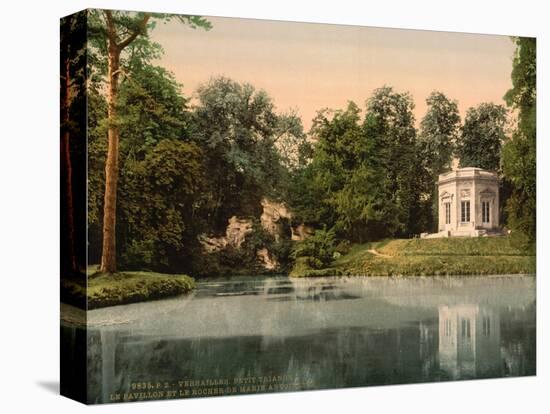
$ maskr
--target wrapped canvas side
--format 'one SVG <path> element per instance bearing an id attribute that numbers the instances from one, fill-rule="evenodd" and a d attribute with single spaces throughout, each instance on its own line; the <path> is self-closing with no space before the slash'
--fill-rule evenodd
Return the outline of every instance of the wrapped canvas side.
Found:
<path id="1" fill-rule="evenodd" d="M 60 241 L 60 295 L 61 299 L 60 354 L 60 391 L 63 395 L 86 404 L 87 398 L 87 387 L 86 370 L 87 366 L 86 293 L 87 233 L 87 187 L 86 183 L 87 171 L 86 103 L 87 23 L 87 11 L 82 11 L 61 19 L 60 24 L 60 187 Z"/>

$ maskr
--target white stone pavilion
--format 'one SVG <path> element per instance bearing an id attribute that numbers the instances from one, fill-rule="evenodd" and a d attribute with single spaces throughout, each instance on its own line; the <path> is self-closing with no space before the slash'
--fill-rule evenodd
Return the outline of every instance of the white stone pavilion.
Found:
<path id="1" fill-rule="evenodd" d="M 422 237 L 430 238 L 435 237 L 451 237 L 456 236 L 475 237 L 499 230 L 499 181 L 496 173 L 477 168 L 461 168 L 439 175 L 438 183 L 439 223 L 437 234 L 423 234 Z"/>

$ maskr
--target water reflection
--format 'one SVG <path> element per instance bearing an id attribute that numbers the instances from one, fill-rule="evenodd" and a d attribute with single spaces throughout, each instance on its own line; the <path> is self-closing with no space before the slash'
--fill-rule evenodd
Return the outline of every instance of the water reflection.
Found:
<path id="1" fill-rule="evenodd" d="M 182 380 L 224 379 L 231 383 L 236 378 L 276 376 L 297 379 L 296 389 L 312 389 L 477 378 L 535 375 L 535 279 L 530 277 L 500 277 L 496 278 L 390 279 L 386 278 L 294 280 L 283 278 L 248 279 L 235 281 L 211 281 L 200 284 L 194 296 L 96 310 L 89 313 L 88 348 L 88 398 L 90 402 L 109 402 L 111 394 L 128 392 L 134 382 L 176 382 Z M 255 392 L 245 387 L 242 392 Z"/>
<path id="2" fill-rule="evenodd" d="M 439 358 L 440 368 L 448 373 L 451 378 L 456 379 L 461 378 L 494 377 L 502 376 L 501 370 L 502 366 L 500 350 L 500 318 L 498 313 L 488 306 L 469 304 L 452 306 L 439 305 Z"/>

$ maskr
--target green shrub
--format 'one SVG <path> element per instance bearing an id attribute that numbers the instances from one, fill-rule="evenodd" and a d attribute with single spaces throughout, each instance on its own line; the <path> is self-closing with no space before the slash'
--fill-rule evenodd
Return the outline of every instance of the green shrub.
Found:
<path id="1" fill-rule="evenodd" d="M 122 268 L 131 269 L 146 269 L 150 270 L 159 268 L 158 255 L 154 241 L 150 239 L 145 239 L 140 241 L 132 240 L 120 256 L 119 264 Z"/>
<path id="2" fill-rule="evenodd" d="M 291 240 L 282 238 L 278 241 L 273 243 L 268 249 L 272 255 L 276 258 L 280 265 L 280 269 L 278 269 L 279 272 L 286 273 L 293 267 L 294 261 L 292 254 L 294 244 Z"/>
<path id="3" fill-rule="evenodd" d="M 320 268 L 320 261 L 315 258 L 306 256 L 297 258 L 293 268 L 289 275 L 291 277 L 297 278 L 304 277 L 318 277 L 337 276 L 342 273 L 337 269 L 329 268 Z"/>
<path id="4" fill-rule="evenodd" d="M 207 254 L 201 251 L 197 251 L 192 255 L 191 266 L 191 273 L 194 277 L 199 278 L 217 276 L 222 274 L 222 270 L 220 265 L 219 254 L 217 253 L 213 253 Z"/>
<path id="5" fill-rule="evenodd" d="M 296 244 L 291 255 L 296 259 L 303 257 L 308 257 L 308 264 L 312 267 L 318 269 L 328 266 L 334 260 L 335 246 L 335 234 L 334 230 L 316 230 L 314 234 L 308 238 Z"/>
<path id="6" fill-rule="evenodd" d="M 349 240 L 342 240 L 336 245 L 335 250 L 335 251 L 341 255 L 345 255 L 349 253 L 351 249 L 351 244 Z"/>

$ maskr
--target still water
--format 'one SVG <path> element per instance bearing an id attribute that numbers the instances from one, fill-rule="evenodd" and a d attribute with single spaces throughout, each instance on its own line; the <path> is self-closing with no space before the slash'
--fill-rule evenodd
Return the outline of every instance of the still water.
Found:
<path id="1" fill-rule="evenodd" d="M 93 310 L 88 313 L 88 402 L 96 403 L 130 400 L 327 388 L 531 375 L 536 374 L 535 277 L 495 276 L 490 277 L 400 278 L 326 278 L 293 280 L 285 277 L 218 279 L 199 282 L 196 291 L 190 295 L 172 299 Z M 75 335 L 74 328 L 65 327 L 65 336 Z"/>

